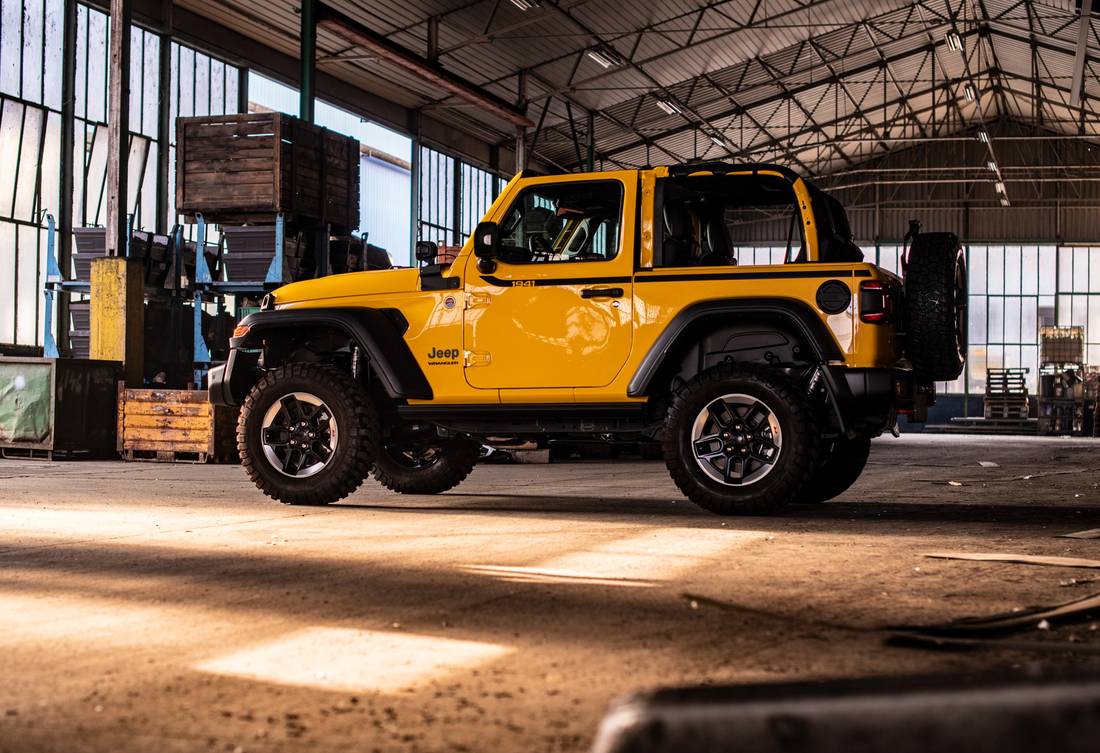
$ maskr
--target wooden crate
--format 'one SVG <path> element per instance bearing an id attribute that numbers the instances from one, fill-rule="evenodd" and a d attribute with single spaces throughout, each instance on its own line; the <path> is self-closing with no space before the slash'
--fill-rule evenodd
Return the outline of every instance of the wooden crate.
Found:
<path id="1" fill-rule="evenodd" d="M 1084 327 L 1078 326 L 1043 326 L 1040 330 L 1040 363 L 1045 364 L 1061 365 L 1068 364 L 1079 364 L 1083 362 L 1084 346 Z"/>
<path id="2" fill-rule="evenodd" d="M 355 230 L 359 223 L 359 181 L 360 151 L 358 141 L 278 112 L 249 114 L 184 118 L 177 119 L 177 210 L 190 216 L 200 211 L 209 221 L 224 224 L 264 224 L 273 222 L 281 211 L 289 222 L 330 222 L 335 233 Z"/>
<path id="3" fill-rule="evenodd" d="M 118 383 L 118 451 L 125 460 L 146 460 L 164 462 L 236 462 L 238 458 L 236 444 L 236 425 L 238 410 L 212 406 L 205 390 L 132 389 Z"/>

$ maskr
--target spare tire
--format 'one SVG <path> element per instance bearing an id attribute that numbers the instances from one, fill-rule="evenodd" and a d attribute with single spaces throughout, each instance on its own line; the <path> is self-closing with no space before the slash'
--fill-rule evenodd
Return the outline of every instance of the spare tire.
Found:
<path id="1" fill-rule="evenodd" d="M 915 237 L 909 251 L 905 277 L 905 324 L 906 337 L 905 352 L 912 364 L 915 376 L 922 381 L 951 381 L 961 374 L 967 351 L 967 327 L 968 286 L 964 252 L 956 235 L 949 233 L 922 233 Z"/>

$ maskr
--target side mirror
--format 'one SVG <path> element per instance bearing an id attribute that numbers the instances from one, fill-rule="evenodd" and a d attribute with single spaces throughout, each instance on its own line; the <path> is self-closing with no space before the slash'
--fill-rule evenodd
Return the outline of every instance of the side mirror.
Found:
<path id="1" fill-rule="evenodd" d="M 415 248 L 415 257 L 418 262 L 425 263 L 430 263 L 438 256 L 438 249 L 437 244 L 429 241 L 417 241 Z"/>
<path id="2" fill-rule="evenodd" d="M 483 222 L 478 224 L 474 232 L 474 255 L 480 259 L 493 259 L 498 256 L 500 248 L 499 226 L 493 222 Z"/>

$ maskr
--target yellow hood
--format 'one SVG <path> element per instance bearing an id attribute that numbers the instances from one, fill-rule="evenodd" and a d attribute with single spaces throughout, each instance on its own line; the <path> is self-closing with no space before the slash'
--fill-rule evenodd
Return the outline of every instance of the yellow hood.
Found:
<path id="1" fill-rule="evenodd" d="M 277 289 L 273 294 L 277 305 L 292 304 L 324 299 L 334 299 L 379 294 L 388 294 L 417 291 L 419 287 L 419 270 L 414 268 L 381 270 L 334 275 L 318 279 L 292 283 Z"/>

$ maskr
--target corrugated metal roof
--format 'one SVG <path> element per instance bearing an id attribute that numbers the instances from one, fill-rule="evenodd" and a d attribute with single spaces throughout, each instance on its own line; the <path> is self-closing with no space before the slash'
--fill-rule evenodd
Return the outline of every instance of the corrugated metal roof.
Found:
<path id="1" fill-rule="evenodd" d="M 530 117 L 543 120 L 536 155 L 565 166 L 577 163 L 574 129 L 583 139 L 587 110 L 597 111 L 596 149 L 606 164 L 639 164 L 727 155 L 774 158 L 804 171 L 825 174 L 932 131 L 934 90 L 936 134 L 956 133 L 1002 117 L 1034 122 L 1059 133 L 1100 132 L 1094 108 L 1100 109 L 1100 22 L 1093 20 L 1083 89 L 1086 111 L 1068 104 L 1079 22 L 1075 3 L 1063 0 L 1021 3 L 1011 0 L 817 0 L 653 0 L 643 3 L 614 0 L 543 0 L 524 12 L 512 2 L 489 0 L 327 0 L 334 7 L 418 54 L 427 54 L 428 18 L 438 19 L 440 65 L 506 100 L 517 99 L 520 71 L 527 72 Z M 328 61 L 322 69 L 357 86 L 411 108 L 425 107 L 460 130 L 501 144 L 511 138 L 509 126 L 446 95 L 395 65 L 377 60 Z M 262 10 L 247 0 L 177 0 L 180 5 L 292 56 L 297 52 L 298 0 L 265 0 Z M 320 58 L 355 53 L 342 41 L 322 31 L 318 40 Z M 616 60 L 606 68 L 586 53 L 603 49 Z M 962 36 L 963 51 L 952 50 L 947 41 L 952 29 Z M 977 104 L 967 101 L 968 85 L 980 90 Z M 721 132 L 729 147 L 717 147 L 710 137 Z"/>

